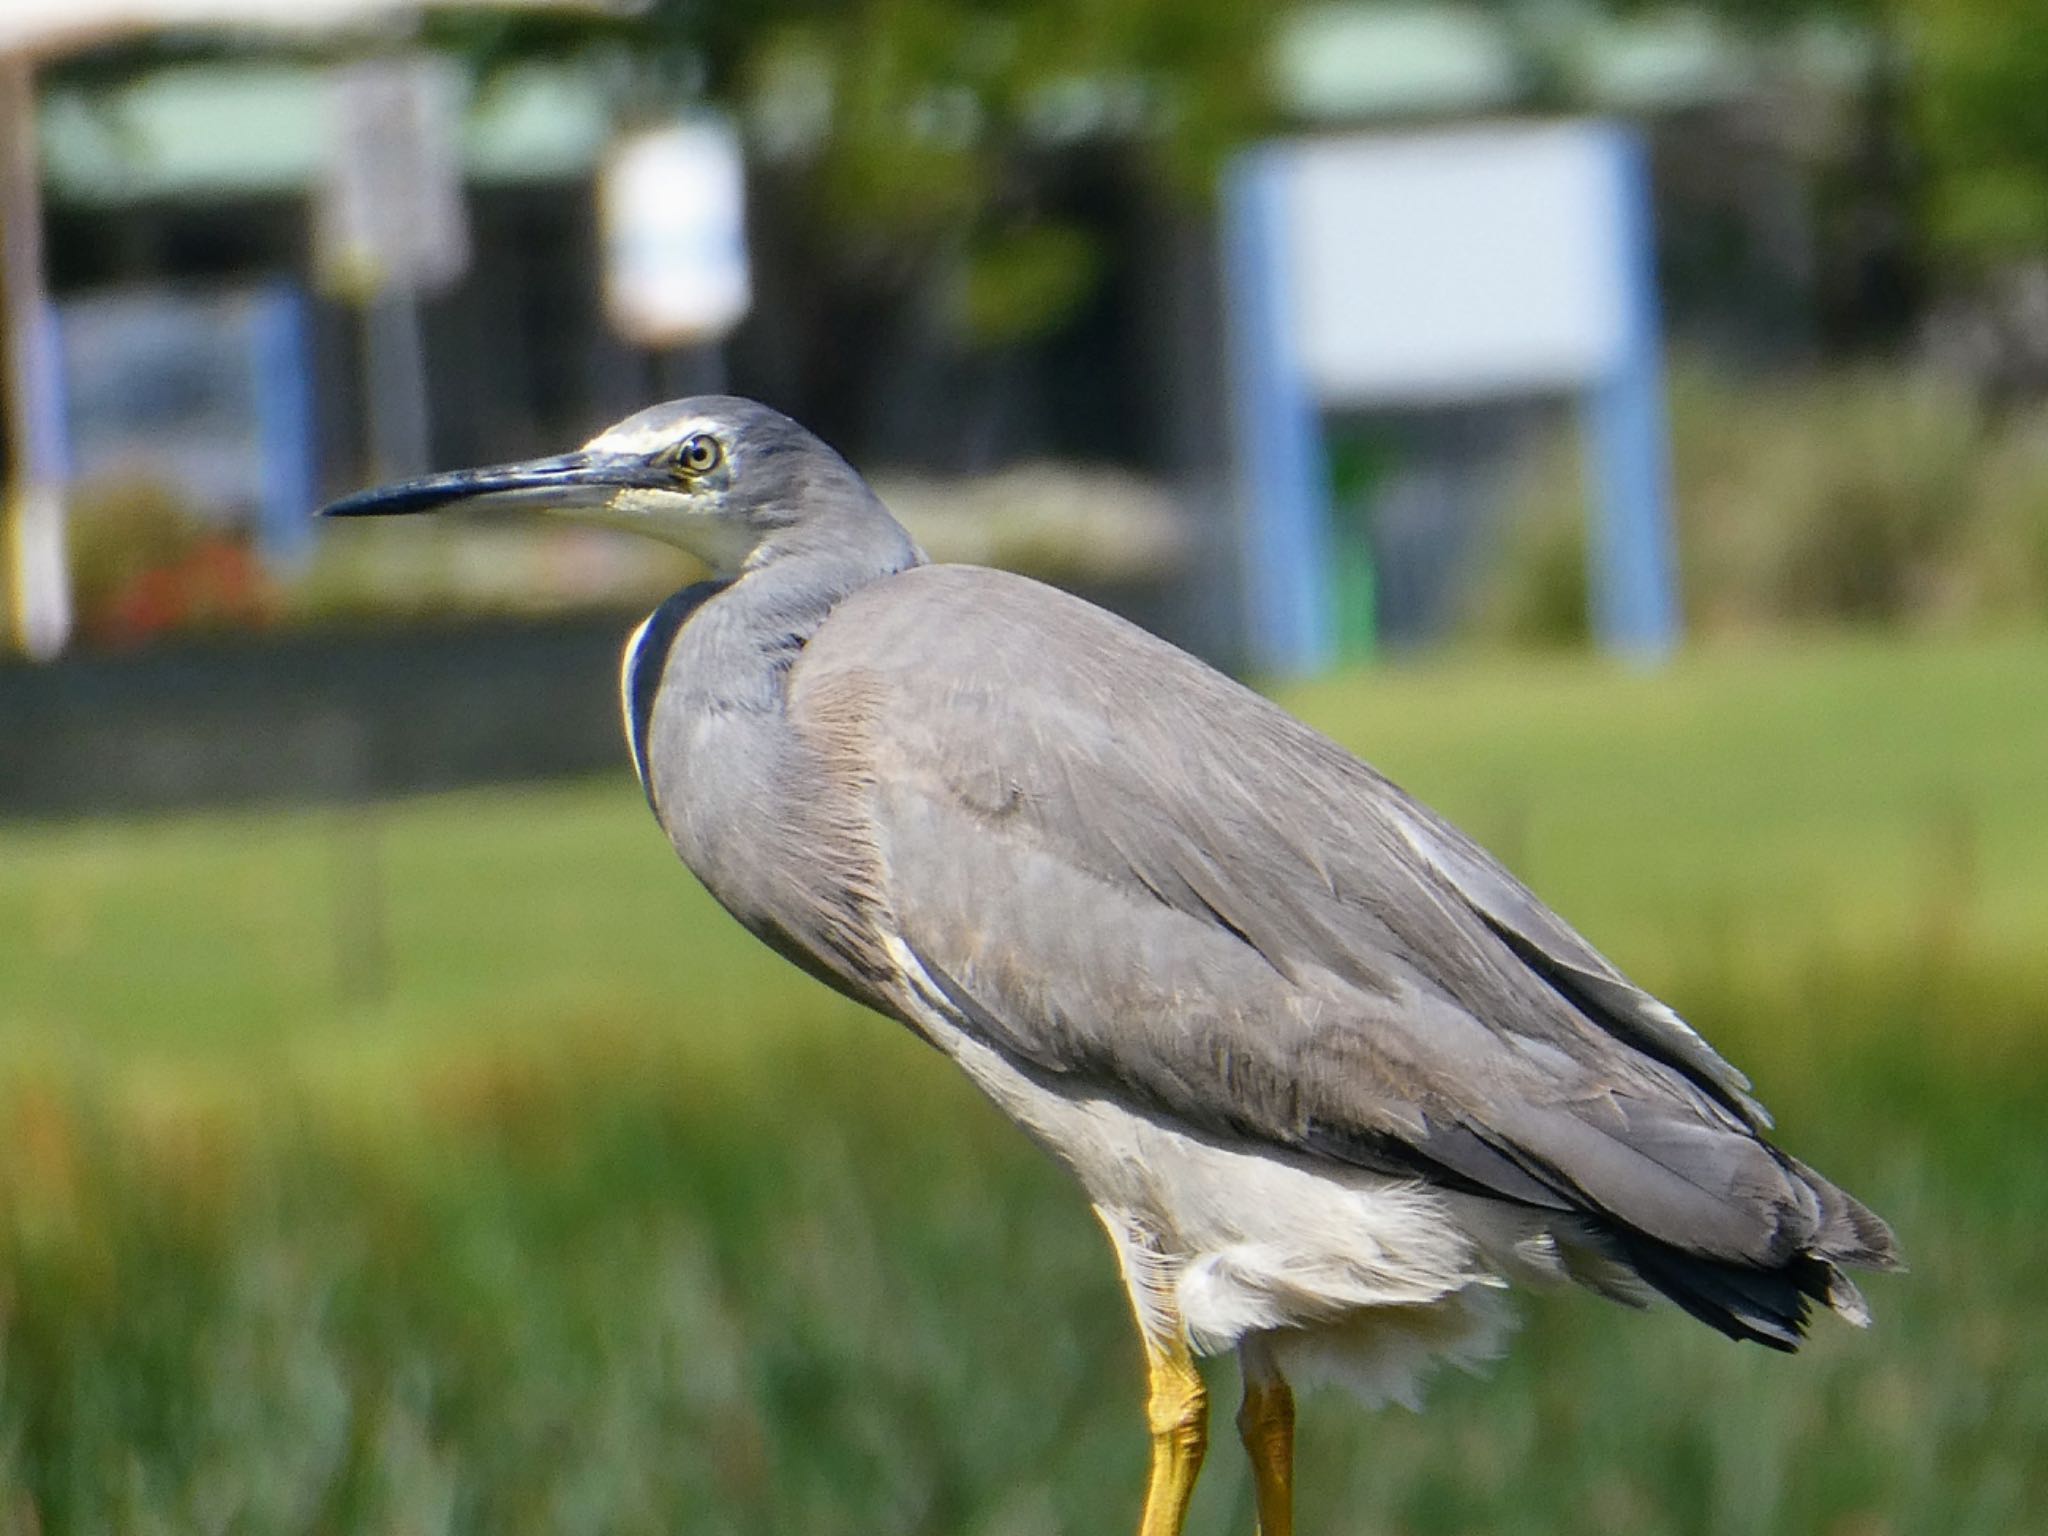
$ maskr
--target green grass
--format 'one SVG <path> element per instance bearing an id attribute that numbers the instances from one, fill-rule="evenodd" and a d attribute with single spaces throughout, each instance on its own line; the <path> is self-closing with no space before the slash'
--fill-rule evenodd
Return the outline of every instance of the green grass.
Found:
<path id="1" fill-rule="evenodd" d="M 1142 1468 L 1135 1348 L 1106 1252 L 1075 1190 L 906 1033 L 832 998 L 740 933 L 675 865 L 624 771 L 598 782 L 371 809 L 0 829 L 0 1531 L 1097 1532 L 1130 1524 Z M 2048 1528 L 2048 1291 L 2039 1273 L 2048 1177 L 2048 640 L 1898 646 L 1873 640 L 1703 655 L 1647 677 L 1580 660 L 1458 660 L 1317 684 L 1290 701 L 1495 847 L 1614 958 L 1669 997 L 1754 1076 L 1793 1145 L 1894 1218 L 1914 1271 L 1869 1286 L 1880 1324 L 1868 1336 L 1825 1325 L 1797 1359 L 1734 1346 L 1667 1311 L 1639 1317 L 1583 1296 L 1529 1298 L 1515 1350 L 1486 1380 L 1443 1379 L 1424 1415 L 1364 1415 L 1338 1396 L 1304 1401 L 1301 1528 L 1350 1532 L 1999 1533 Z M 1249 1531 L 1248 1492 L 1224 1409 L 1191 1532 Z"/>

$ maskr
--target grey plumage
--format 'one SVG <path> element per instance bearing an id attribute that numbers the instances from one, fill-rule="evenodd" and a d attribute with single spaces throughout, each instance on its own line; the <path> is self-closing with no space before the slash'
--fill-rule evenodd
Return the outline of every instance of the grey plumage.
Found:
<path id="1" fill-rule="evenodd" d="M 1789 1345 L 1809 1295 L 1855 1306 L 1838 1264 L 1882 1262 L 1890 1248 L 1876 1220 L 1833 1186 L 1769 1146 L 1745 1081 L 1670 1012 L 1634 987 L 1483 852 L 1370 769 L 1259 696 L 1102 610 L 1019 577 L 969 568 L 926 567 L 852 593 L 817 630 L 788 677 L 788 720 L 820 786 L 859 757 L 882 898 L 913 950 L 971 1025 L 1019 1061 L 1073 1088 L 1108 1094 L 1212 1135 L 1263 1141 L 1388 1172 L 1409 1173 L 1582 1216 L 1649 1280 L 1727 1331 Z M 751 917 L 819 959 L 834 950 L 782 891 Z M 839 732 L 851 696 L 877 729 L 856 749 Z M 1695 1272 L 1700 1260 L 1760 1271 L 1769 1281 Z"/>
<path id="2" fill-rule="evenodd" d="M 817 977 L 920 1030 L 1079 1174 L 1118 1242 L 1143 1324 L 1212 1346 L 1347 1325 L 1384 1304 L 1397 1321 L 1504 1273 L 1560 1273 L 1631 1301 L 1645 1282 L 1725 1333 L 1790 1350 L 1813 1302 L 1868 1320 L 1843 1266 L 1894 1266 L 1892 1235 L 1864 1206 L 1774 1145 L 1748 1081 L 1665 1006 L 1635 986 L 1478 846 L 1363 763 L 1266 700 L 1146 632 L 1058 590 L 989 569 L 930 565 L 846 462 L 786 419 L 748 402 L 714 397 L 656 407 L 524 480 L 524 467 L 446 477 L 340 503 L 339 514 L 558 497 L 569 514 L 648 532 L 706 554 L 716 577 L 667 603 L 630 645 L 623 688 L 629 739 L 652 806 L 682 858 L 741 923 Z M 679 475 L 664 456 L 704 438 L 718 446 L 716 471 Z M 1278 1195 L 1240 1188 L 1269 1167 Z"/>

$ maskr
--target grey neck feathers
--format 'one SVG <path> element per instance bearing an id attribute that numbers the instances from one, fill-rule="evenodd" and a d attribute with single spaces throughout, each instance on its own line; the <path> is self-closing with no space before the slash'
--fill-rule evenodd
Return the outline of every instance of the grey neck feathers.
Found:
<path id="1" fill-rule="evenodd" d="M 880 504 L 871 500 L 868 505 L 780 530 L 764 541 L 739 578 L 702 607 L 684 629 L 675 684 L 700 708 L 723 712 L 780 712 L 788 670 L 839 601 L 875 581 L 926 562 L 924 554 Z"/>

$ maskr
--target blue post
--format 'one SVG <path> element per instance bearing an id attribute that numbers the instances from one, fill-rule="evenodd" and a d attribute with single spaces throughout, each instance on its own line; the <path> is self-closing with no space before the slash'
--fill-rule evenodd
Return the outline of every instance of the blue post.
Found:
<path id="1" fill-rule="evenodd" d="M 1584 404 L 1588 466 L 1594 501 L 1588 549 L 1591 614 L 1594 637 L 1605 651 L 1643 664 L 1663 661 L 1676 647 L 1681 629 L 1671 508 L 1672 492 L 1656 287 L 1648 169 L 1642 140 L 1635 132 L 1616 126 L 1611 133 L 1626 328 L 1624 346 L 1609 375 L 1593 382 Z"/>
<path id="2" fill-rule="evenodd" d="M 1291 345 L 1285 242 L 1285 161 L 1275 152 L 1254 149 L 1237 156 L 1224 172 L 1223 199 L 1225 304 L 1236 483 L 1247 587 L 1249 661 L 1255 670 L 1269 676 L 1301 675 L 1329 667 L 1336 653 L 1330 570 L 1329 490 L 1316 407 Z"/>
<path id="3" fill-rule="evenodd" d="M 251 329 L 252 377 L 260 470 L 259 545 L 266 562 L 286 566 L 304 559 L 312 549 L 315 527 L 310 513 L 317 500 L 312 403 L 303 298 L 295 288 L 281 283 L 266 288 L 254 298 Z"/>

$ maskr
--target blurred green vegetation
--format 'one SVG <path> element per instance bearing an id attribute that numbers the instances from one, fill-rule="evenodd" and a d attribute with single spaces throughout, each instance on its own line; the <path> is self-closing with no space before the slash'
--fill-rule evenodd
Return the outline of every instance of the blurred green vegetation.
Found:
<path id="1" fill-rule="evenodd" d="M 1845 624 L 1927 631 L 2009 628 L 2048 618 L 2048 410 L 1989 413 L 1965 384 L 1928 372 L 1878 366 L 1762 380 L 1732 378 L 1694 361 L 1673 370 L 1670 407 L 1679 562 L 1688 629 L 1710 637 Z M 1496 641 L 1559 643 L 1587 638 L 1586 499 L 1577 437 L 1562 438 L 1533 464 L 1505 535 L 1473 590 L 1467 628 Z"/>
<path id="2" fill-rule="evenodd" d="M 2048 125 L 2039 106 L 2048 85 L 2048 35 L 2037 25 L 2014 25 L 2026 8 L 2016 10 L 1995 0 L 1891 0 L 1875 9 L 1912 52 L 1911 129 L 1923 157 L 1930 233 L 1943 249 L 1979 267 L 2016 259 L 2038 264 L 2048 243 Z"/>
<path id="3" fill-rule="evenodd" d="M 605 69 L 624 120 L 665 120 L 683 103 L 711 103 L 740 119 L 756 152 L 749 217 L 763 228 L 755 259 L 787 262 L 804 275 L 804 290 L 862 295 L 864 306 L 912 301 L 964 346 L 1001 350 L 1055 332 L 1093 296 L 1109 260 L 1101 229 L 1061 213 L 1061 157 L 1082 150 L 1121 160 L 1188 202 L 1205 200 L 1223 155 L 1277 123 L 1267 45 L 1293 0 L 839 0 L 759 0 L 708 6 L 696 0 L 651 0 L 610 14 L 452 11 L 426 23 L 425 38 L 490 70 L 531 60 L 579 56 Z"/>
<path id="4" fill-rule="evenodd" d="M 671 860 L 624 770 L 600 783 L 329 811 L 0 830 L 0 1531 L 985 1532 L 1119 1531 L 1134 1517 L 1143 1457 L 1136 1352 L 1109 1259 L 1076 1191 L 906 1032 L 833 999 L 740 933 Z M 1585 1296 L 1525 1298 L 1523 1335 L 1490 1380 L 1443 1379 L 1426 1414 L 1364 1415 L 1338 1396 L 1304 1401 L 1302 1529 L 1361 1532 L 2006 1533 L 2048 1527 L 2048 1305 L 2038 1261 L 2048 1202 L 2048 804 L 2048 638 L 1720 648 L 1648 677 L 1576 657 L 1474 658 L 1317 684 L 1291 702 L 1466 825 L 1752 1073 L 1792 1144 L 1895 1220 L 1914 1272 L 1873 1282 L 1874 1333 L 1823 1325 L 1798 1359 L 1732 1345 L 1667 1310 L 1639 1317 Z M 1190 1532 L 1249 1531 L 1249 1488 L 1227 1425 L 1232 1371 L 1219 1364 L 1216 1442 Z"/>

